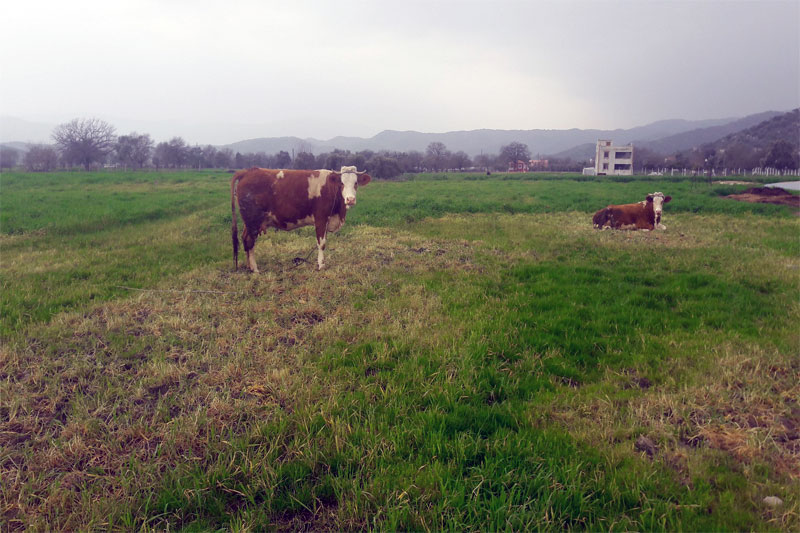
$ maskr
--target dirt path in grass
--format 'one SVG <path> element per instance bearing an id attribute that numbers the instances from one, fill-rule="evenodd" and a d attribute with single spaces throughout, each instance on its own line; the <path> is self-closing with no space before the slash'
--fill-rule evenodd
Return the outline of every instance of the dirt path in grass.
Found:
<path id="1" fill-rule="evenodd" d="M 725 198 L 754 203 L 768 203 L 780 205 L 786 205 L 800 209 L 800 195 L 795 195 L 781 188 L 753 187 L 741 193 L 727 196 Z M 800 217 L 800 211 L 795 213 Z"/>

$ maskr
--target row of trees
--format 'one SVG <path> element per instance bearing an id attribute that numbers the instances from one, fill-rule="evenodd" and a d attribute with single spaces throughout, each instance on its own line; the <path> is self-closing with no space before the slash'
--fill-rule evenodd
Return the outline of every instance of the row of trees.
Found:
<path id="1" fill-rule="evenodd" d="M 463 151 L 452 152 L 441 142 L 430 143 L 425 152 L 413 151 L 404 152 L 367 150 L 356 152 L 337 150 L 315 155 L 306 149 L 292 155 L 283 150 L 275 154 L 257 153 L 235 153 L 228 148 L 219 149 L 213 146 L 190 146 L 180 137 L 156 144 L 148 134 L 133 133 L 117 136 L 114 127 L 100 119 L 75 119 L 57 127 L 53 133 L 54 145 L 35 145 L 21 157 L 14 149 L 4 148 L 0 155 L 0 164 L 7 169 L 21 163 L 27 170 L 40 171 L 79 167 L 88 170 L 108 165 L 130 169 L 153 168 L 244 168 L 252 166 L 279 168 L 322 168 L 337 169 L 344 165 L 353 165 L 371 172 L 375 177 L 390 178 L 409 172 L 478 168 L 483 170 L 506 169 L 509 161 L 530 158 L 529 148 L 519 142 L 503 147 L 499 155 L 481 155 L 473 159 Z"/>
<path id="2" fill-rule="evenodd" d="M 482 154 L 473 158 L 462 151 L 452 152 L 441 142 L 430 142 L 425 152 L 365 151 L 354 152 L 337 150 L 316 155 L 302 148 L 297 154 L 281 151 L 275 154 L 234 152 L 228 148 L 219 149 L 211 145 L 190 146 L 180 137 L 156 144 L 148 134 L 133 133 L 117 136 L 114 127 L 100 119 L 75 119 L 57 127 L 52 134 L 55 145 L 35 145 L 21 157 L 17 151 L 4 147 L 0 151 L 0 167 L 9 168 L 22 164 L 29 171 L 48 171 L 63 168 L 81 167 L 87 170 L 105 165 L 130 169 L 153 168 L 247 168 L 253 166 L 276 168 L 320 168 L 337 169 L 344 165 L 354 165 L 379 178 L 392 178 L 408 172 L 476 169 L 481 171 L 506 170 L 510 162 L 531 160 L 529 147 L 516 141 L 502 147 L 499 154 Z M 778 141 L 766 149 L 744 145 L 718 150 L 708 146 L 667 156 L 644 149 L 636 150 L 633 169 L 638 172 L 668 166 L 698 170 L 729 168 L 752 168 L 761 166 L 796 169 L 800 166 L 797 152 L 788 141 Z M 554 171 L 578 171 L 592 164 L 588 161 L 550 158 L 548 169 Z"/>
<path id="3" fill-rule="evenodd" d="M 635 171 L 665 167 L 683 168 L 706 171 L 734 168 L 750 169 L 760 167 L 795 170 L 800 168 L 800 154 L 792 144 L 785 140 L 778 140 L 765 147 L 760 147 L 744 143 L 738 143 L 719 149 L 709 145 L 695 149 L 681 151 L 666 157 L 662 154 L 645 149 L 637 149 L 635 153 L 634 166 Z"/>

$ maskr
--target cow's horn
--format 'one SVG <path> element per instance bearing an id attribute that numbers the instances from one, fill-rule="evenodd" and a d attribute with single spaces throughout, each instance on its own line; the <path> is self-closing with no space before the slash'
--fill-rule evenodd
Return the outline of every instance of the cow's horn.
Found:
<path id="1" fill-rule="evenodd" d="M 358 175 L 361 175 L 366 173 L 366 171 L 356 171 L 357 176 Z"/>

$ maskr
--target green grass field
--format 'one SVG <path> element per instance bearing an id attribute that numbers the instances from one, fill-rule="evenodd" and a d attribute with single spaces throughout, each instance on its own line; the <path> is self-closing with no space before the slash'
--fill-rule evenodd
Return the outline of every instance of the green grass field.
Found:
<path id="1" fill-rule="evenodd" d="M 229 174 L 220 172 L 5 174 L 0 178 L 0 521 L 9 530 L 383 530 L 797 530 L 800 520 L 800 220 L 789 207 L 741 203 L 721 197 L 744 186 L 715 186 L 669 177 L 620 179 L 551 175 L 421 175 L 402 182 L 374 182 L 362 189 L 343 229 L 329 239 L 325 271 L 295 260 L 315 249 L 312 229 L 266 234 L 255 247 L 260 275 L 231 271 Z M 663 233 L 593 231 L 590 214 L 609 203 L 635 202 L 657 189 L 675 198 L 665 208 Z M 781 497 L 783 505 L 768 508 L 765 496 Z"/>

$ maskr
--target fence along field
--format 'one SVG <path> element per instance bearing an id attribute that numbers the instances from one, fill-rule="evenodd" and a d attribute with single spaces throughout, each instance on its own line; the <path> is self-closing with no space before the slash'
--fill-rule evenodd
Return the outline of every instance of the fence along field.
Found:
<path id="1" fill-rule="evenodd" d="M 374 182 L 362 190 L 344 228 L 329 240 L 326 271 L 294 260 L 310 251 L 308 229 L 270 233 L 255 247 L 262 275 L 230 271 L 228 174 L 196 173 L 2 174 L 2 348 L 0 362 L 0 512 L 9 529 L 295 529 L 301 527 L 340 529 L 722 529 L 793 530 L 798 528 L 800 391 L 798 340 L 800 249 L 798 219 L 790 207 L 740 203 L 722 198 L 744 186 L 711 186 L 668 177 L 609 180 L 594 177 L 425 175 L 403 182 Z M 591 213 L 607 204 L 637 201 L 656 189 L 674 197 L 664 210 L 665 232 L 611 232 L 591 229 Z M 771 495 L 783 501 L 773 508 L 762 501 Z"/>

